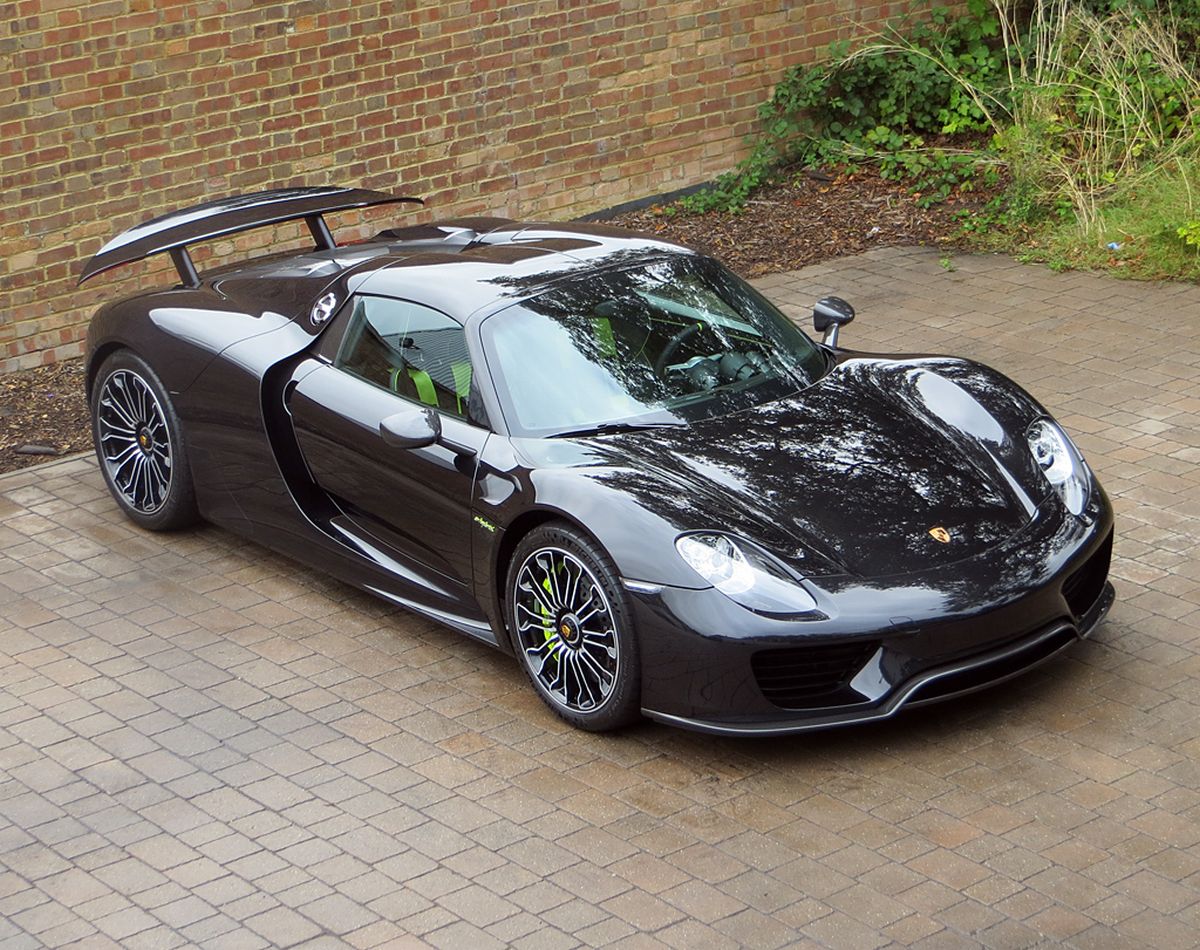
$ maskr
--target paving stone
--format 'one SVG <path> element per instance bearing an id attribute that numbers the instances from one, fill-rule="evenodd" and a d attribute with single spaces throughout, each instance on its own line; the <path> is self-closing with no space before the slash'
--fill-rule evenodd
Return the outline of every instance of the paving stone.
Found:
<path id="1" fill-rule="evenodd" d="M 245 921 L 250 929 L 277 946 L 286 947 L 297 944 L 320 933 L 320 927 L 294 911 L 284 907 L 279 907 L 251 917 Z"/>

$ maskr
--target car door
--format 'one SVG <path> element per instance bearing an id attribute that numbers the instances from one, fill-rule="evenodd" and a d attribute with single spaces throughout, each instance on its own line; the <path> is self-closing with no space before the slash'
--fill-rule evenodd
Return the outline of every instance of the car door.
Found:
<path id="1" fill-rule="evenodd" d="M 341 338 L 322 345 L 320 352 L 293 374 L 287 401 L 297 439 L 312 478 L 343 512 L 330 523 L 350 543 L 396 574 L 423 606 L 482 618 L 472 592 L 471 509 L 477 458 L 489 431 L 474 420 L 473 374 L 462 325 L 446 315 L 419 304 L 388 297 L 357 295 L 346 304 L 347 312 L 328 329 Z M 398 413 L 411 413 L 418 407 L 438 412 L 443 439 L 421 448 L 399 448 L 384 441 L 380 423 Z"/>

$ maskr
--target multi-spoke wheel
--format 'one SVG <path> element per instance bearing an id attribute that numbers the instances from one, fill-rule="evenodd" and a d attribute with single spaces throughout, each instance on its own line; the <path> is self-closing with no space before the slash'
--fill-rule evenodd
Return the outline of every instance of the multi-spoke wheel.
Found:
<path id="1" fill-rule="evenodd" d="M 195 520 L 196 513 L 193 488 L 175 411 L 165 390 L 151 368 L 137 355 L 123 349 L 107 357 L 96 376 L 91 401 L 94 444 L 104 477 L 111 492 L 127 515 L 145 528 L 160 529 L 180 527 Z"/>
<path id="2" fill-rule="evenodd" d="M 507 588 L 507 607 L 511 632 L 525 669 L 540 695 L 560 716 L 575 725 L 594 730 L 611 729 L 635 720 L 638 715 L 638 655 L 620 582 L 607 557 L 588 539 L 568 525 L 555 523 L 537 528 L 520 542 L 511 560 Z"/>

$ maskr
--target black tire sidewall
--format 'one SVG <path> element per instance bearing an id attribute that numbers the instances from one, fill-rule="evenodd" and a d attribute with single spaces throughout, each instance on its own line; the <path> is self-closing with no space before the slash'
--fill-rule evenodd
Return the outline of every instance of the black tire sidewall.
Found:
<path id="1" fill-rule="evenodd" d="M 506 620 L 520 666 L 543 702 L 562 719 L 574 726 L 589 731 L 608 731 L 632 724 L 640 719 L 640 689 L 641 681 L 640 654 L 627 599 L 617 571 L 606 553 L 587 534 L 564 522 L 549 522 L 534 529 L 518 543 L 509 562 L 505 586 L 504 607 Z M 547 546 L 563 548 L 582 561 L 596 578 L 609 602 L 614 622 L 614 633 L 620 653 L 617 680 L 609 697 L 600 709 L 586 712 L 564 708 L 555 701 L 538 681 L 524 654 L 514 615 L 515 586 L 520 568 L 534 551 Z"/>
<path id="2" fill-rule="evenodd" d="M 179 529 L 194 524 L 198 519 L 193 481 L 181 424 L 172 401 L 158 376 L 144 359 L 128 349 L 120 349 L 105 358 L 96 374 L 90 397 L 92 437 L 101 473 L 110 492 L 125 515 L 141 527 L 158 531 Z M 99 434 L 99 401 L 106 381 L 115 373 L 122 370 L 134 373 L 143 379 L 153 392 L 163 412 L 171 444 L 172 473 L 165 503 L 154 513 L 141 512 L 130 506 L 112 480 L 105 464 Z"/>

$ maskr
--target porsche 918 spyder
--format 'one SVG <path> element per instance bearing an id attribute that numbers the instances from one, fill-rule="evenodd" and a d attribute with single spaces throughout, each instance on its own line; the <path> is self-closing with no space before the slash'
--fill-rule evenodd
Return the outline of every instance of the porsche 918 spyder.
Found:
<path id="1" fill-rule="evenodd" d="M 823 298 L 813 308 L 817 341 L 721 264 L 677 245 L 596 224 L 521 223 L 499 218 L 466 218 L 385 230 L 368 242 L 338 246 L 323 217 L 331 211 L 413 200 L 361 189 L 299 188 L 228 197 L 157 218 L 116 236 L 85 265 L 81 279 L 157 253 L 172 255 L 180 283 L 103 306 L 89 325 L 87 375 L 96 449 L 106 485 L 129 518 L 148 529 L 177 529 L 202 517 L 516 656 L 540 697 L 564 720 L 588 730 L 612 729 L 644 717 L 724 735 L 768 735 L 876 719 L 1003 681 L 1052 657 L 1092 631 L 1114 600 L 1108 577 L 1113 521 L 1109 501 L 1070 438 L 1035 400 L 998 372 L 963 358 L 855 353 L 837 342 L 855 311 L 839 297 Z M 314 248 L 197 273 L 187 246 L 287 220 L 306 221 Z"/>

